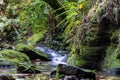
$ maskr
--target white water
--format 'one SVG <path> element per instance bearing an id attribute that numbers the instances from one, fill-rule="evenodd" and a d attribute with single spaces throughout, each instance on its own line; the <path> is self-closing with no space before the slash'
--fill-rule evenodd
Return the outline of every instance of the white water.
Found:
<path id="1" fill-rule="evenodd" d="M 67 64 L 67 54 L 64 54 L 61 52 L 61 53 L 59 53 L 60 51 L 57 51 L 50 49 L 46 47 L 36 47 L 37 50 L 39 50 L 52 57 L 50 57 L 51 61 L 48 62 L 49 65 L 54 65 L 54 66 L 57 66 L 58 64 Z M 63 52 L 64 52 L 64 51 Z"/>

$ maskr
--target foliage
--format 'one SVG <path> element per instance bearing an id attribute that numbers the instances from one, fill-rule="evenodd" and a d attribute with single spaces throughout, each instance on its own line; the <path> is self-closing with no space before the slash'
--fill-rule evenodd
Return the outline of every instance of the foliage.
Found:
<path id="1" fill-rule="evenodd" d="M 98 34 L 100 33 L 100 29 L 99 26 L 103 25 L 102 19 L 107 18 L 110 23 L 116 25 L 114 26 L 118 25 L 119 15 L 119 8 L 115 1 L 117 0 L 68 0 L 58 0 L 62 5 L 63 6 L 54 12 L 54 13 L 58 11 L 62 8 L 65 9 L 65 12 L 61 12 L 63 13 L 57 15 L 55 20 L 54 17 L 52 10 L 49 5 L 48 5 L 42 0 L 5 0 L 6 2 L 4 13 L 4 16 L 1 17 L 0 22 L 0 39 L 7 42 L 13 42 L 17 43 L 22 42 L 26 42 L 29 44 L 33 44 L 31 45 L 26 45 L 20 44 L 16 46 L 16 50 L 20 51 L 24 48 L 30 49 L 38 54 L 45 56 L 47 55 L 42 54 L 38 51 L 36 51 L 32 45 L 41 40 L 45 40 L 48 41 L 47 45 L 52 45 L 57 48 L 56 45 L 61 47 L 61 49 L 64 49 L 65 45 L 63 44 L 68 44 L 68 45 L 70 52 L 70 57 L 68 61 L 69 62 L 74 65 L 80 66 L 80 64 L 83 64 L 87 62 L 81 59 L 84 57 L 87 57 L 84 55 L 88 55 L 87 53 L 91 53 L 92 56 L 92 52 L 87 51 L 89 52 L 86 53 L 87 49 L 85 46 L 87 45 L 90 49 L 92 43 L 95 43 L 98 39 L 99 38 Z M 119 62 L 119 60 L 116 61 L 117 57 L 119 54 L 119 48 L 120 46 L 118 42 L 117 48 L 116 46 L 114 50 L 111 49 L 114 47 L 110 47 L 106 52 L 108 53 L 106 58 L 110 57 L 112 61 L 108 60 L 105 61 L 109 64 L 106 64 L 112 66 L 114 63 L 115 67 L 116 65 L 120 66 L 117 62 Z M 67 16 L 61 20 L 61 15 L 65 14 Z M 104 33 L 108 31 L 111 33 L 109 29 Z M 49 33 L 46 35 L 45 37 L 45 33 Z M 66 43 L 62 42 L 62 41 L 66 41 Z M 105 25 L 104 27 L 108 26 L 109 25 Z M 52 11 L 52 15 L 51 17 L 51 13 Z M 54 24 L 54 23 L 58 25 L 54 25 Z M 61 36 L 59 35 L 64 34 Z M 61 40 L 62 43 L 60 43 Z M 115 36 L 118 37 L 120 36 Z M 95 50 L 90 50 L 93 51 Z M 111 57 L 114 56 L 113 58 Z M 116 62 L 111 62 L 114 61 Z M 64 36 L 64 40 L 63 39 Z"/>
<path id="2" fill-rule="evenodd" d="M 20 22 L 23 27 L 28 31 L 32 31 L 34 33 L 45 32 L 46 28 L 46 23 L 48 15 L 48 9 L 46 8 L 48 8 L 45 3 L 46 2 L 44 2 L 40 0 L 35 0 L 35 1 L 29 4 L 30 5 L 25 5 L 24 8 L 23 6 L 21 12 L 19 13 L 21 22 Z"/>
<path id="3" fill-rule="evenodd" d="M 36 33 L 43 35 L 46 31 L 47 26 L 46 24 L 48 15 L 48 11 L 50 10 L 46 9 L 50 7 L 45 5 L 47 4 L 41 0 L 37 0 L 33 1 L 29 0 L 23 1 L 25 0 L 19 1 L 17 0 L 13 1 L 15 0 L 10 0 L 5 2 L 6 6 L 6 7 L 4 11 L 4 15 L 0 20 L 0 33 L 1 39 L 3 39 L 9 42 L 10 41 L 14 41 L 19 42 L 24 41 L 29 37 L 35 33 L 38 34 Z"/>
<path id="4" fill-rule="evenodd" d="M 119 37 L 120 31 L 120 29 L 116 29 L 118 30 L 113 31 L 111 38 L 112 43 L 111 44 L 108 48 L 106 52 L 107 54 L 105 59 L 104 66 L 110 66 L 108 67 L 113 68 L 120 67 L 120 62 L 119 64 L 120 58 L 119 59 L 120 52 L 120 48 L 119 50 L 120 44 L 120 40 L 119 42 L 120 35 Z"/>
<path id="5" fill-rule="evenodd" d="M 64 29 L 63 37 L 64 35 L 67 40 L 67 44 L 69 42 L 73 42 L 75 39 L 75 41 L 79 41 L 80 40 L 76 40 L 78 36 L 78 34 L 83 33 L 79 31 L 81 31 L 81 26 L 80 26 L 83 20 L 83 19 L 89 10 L 89 9 L 92 5 L 92 3 L 93 5 L 92 0 L 82 0 L 78 2 L 68 2 L 63 4 L 63 9 L 64 7 L 66 11 L 62 13 L 59 15 L 56 16 L 58 17 L 63 14 L 64 14 L 68 15 L 56 26 L 58 26 L 64 23 L 65 31 Z M 77 32 L 78 29 L 79 32 Z M 73 45 L 75 44 L 73 43 L 72 43 Z"/>
<path id="6" fill-rule="evenodd" d="M 69 43 L 70 49 L 71 53 L 70 51 L 70 56 L 68 62 L 70 62 L 72 64 L 79 65 L 85 63 L 84 61 L 80 61 L 83 59 L 78 59 L 81 57 L 79 56 L 83 54 L 82 52 L 81 54 L 82 48 L 81 41 L 82 37 L 81 39 L 82 36 L 79 34 L 84 34 L 84 32 L 82 30 L 83 26 L 82 28 L 82 25 L 84 18 L 87 14 L 89 10 L 89 8 L 91 8 L 93 4 L 93 0 L 78 0 L 80 1 L 75 1 L 77 2 L 73 1 L 64 3 L 62 7 L 66 10 L 66 11 L 56 16 L 57 18 L 61 16 L 62 14 L 66 14 L 66 16 L 57 26 L 63 25 L 64 23 L 64 27 L 65 29 L 63 35 L 65 38 L 66 43 Z"/>
<path id="7" fill-rule="evenodd" d="M 8 18 L 4 16 L 0 19 L 2 20 L 0 24 L 0 31 L 2 32 L 0 32 L 2 36 L 1 38 L 5 39 L 6 37 L 6 41 L 8 39 L 8 40 L 12 41 L 9 39 L 7 38 L 9 38 L 12 37 L 14 41 L 15 39 L 16 41 L 15 37 L 18 37 L 16 36 L 20 37 L 20 35 L 16 27 L 18 26 L 19 19 L 6 19 Z M 14 32 L 11 32 L 12 31 Z M 13 35 L 14 35 L 14 36 L 13 37 Z"/>
<path id="8" fill-rule="evenodd" d="M 117 58 L 119 54 L 120 51 L 119 48 L 113 47 L 112 46 L 107 49 L 107 54 L 105 60 L 104 66 L 108 66 L 106 67 L 110 66 L 108 67 L 113 68 L 120 67 L 120 62 L 119 64 L 120 59 L 118 58 Z"/>
<path id="9" fill-rule="evenodd" d="M 96 44 L 96 43 L 100 41 L 98 41 L 101 36 L 102 35 L 98 35 L 103 32 L 101 31 L 101 27 L 105 28 L 106 30 L 102 33 L 105 33 L 110 32 L 109 27 L 108 29 L 104 27 L 110 26 L 106 24 L 108 23 L 101 22 L 103 18 L 107 18 L 108 22 L 110 20 L 111 25 L 114 24 L 115 24 L 114 26 L 116 26 L 118 21 L 117 21 L 116 17 L 118 16 L 114 14 L 120 14 L 117 12 L 119 11 L 115 11 L 114 13 L 114 9 L 116 10 L 117 3 L 113 2 L 115 1 L 109 0 L 110 1 L 105 0 L 101 1 L 97 0 L 95 0 L 96 2 L 97 3 L 93 3 L 92 0 L 88 1 L 90 0 L 85 1 L 87 0 L 81 0 L 80 4 L 78 5 L 78 9 L 80 9 L 79 11 L 77 10 L 78 12 L 77 12 L 70 10 L 73 11 L 69 13 L 73 14 L 72 13 L 75 15 L 69 16 L 67 22 L 68 20 L 67 26 L 65 32 L 66 35 L 67 33 L 67 41 L 71 43 L 71 55 L 72 53 L 74 57 L 76 54 L 76 53 L 80 55 L 79 58 L 83 57 L 84 59 L 84 55 L 88 55 L 89 57 L 91 56 L 85 53 L 87 52 L 84 52 L 84 50 L 85 46 L 83 45 L 88 45 L 90 47 L 97 46 L 101 46 Z M 118 49 L 116 49 L 114 55 L 114 57 L 112 61 L 115 61 L 116 56 L 118 51 Z M 78 19 L 79 20 L 78 24 L 75 25 L 75 23 Z M 75 17 L 75 19 L 72 23 L 72 20 L 70 18 L 74 19 Z M 112 8 L 112 11 L 111 8 L 112 4 L 114 4 Z M 85 4 L 90 4 L 87 6 L 83 4 Z M 83 13 L 79 15 L 78 13 Z M 92 4 L 94 4 L 93 8 L 92 5 Z M 74 59 L 78 57 L 78 56 L 74 58 Z M 86 56 L 85 59 L 82 60 L 86 60 Z M 73 6 L 69 8 L 71 8 L 74 6 L 70 5 Z M 112 54 L 111 52 L 110 55 Z M 86 48 L 85 50 L 87 50 Z M 81 61 L 80 59 L 79 61 Z M 89 9 L 90 8 L 92 9 Z M 110 14 L 112 15 L 109 15 Z M 114 15 L 114 18 L 113 16 Z M 79 17 L 76 17 L 77 16 Z"/>

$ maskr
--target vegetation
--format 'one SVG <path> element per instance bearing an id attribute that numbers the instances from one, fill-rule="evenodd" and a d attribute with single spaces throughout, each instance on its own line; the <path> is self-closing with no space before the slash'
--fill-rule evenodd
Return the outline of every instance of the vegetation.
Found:
<path id="1" fill-rule="evenodd" d="M 119 28 L 120 20 L 120 1 L 118 0 L 24 0 L 3 0 L 3 3 L 1 0 L 0 7 L 0 44 L 1 52 L 0 50 L 1 55 L 5 55 L 6 56 L 0 57 L 13 62 L 17 62 L 21 61 L 30 62 L 29 58 L 31 59 L 29 55 L 26 56 L 23 49 L 27 49 L 31 52 L 39 55 L 42 56 L 47 59 L 48 56 L 34 49 L 35 44 L 39 42 L 43 45 L 47 46 L 56 50 L 67 50 L 70 52 L 68 56 L 68 63 L 75 66 L 86 68 L 94 70 L 101 70 L 106 66 L 111 68 L 120 67 L 120 62 L 119 64 L 120 58 L 119 50 L 120 45 L 119 41 L 120 37 L 119 38 L 120 32 Z M 16 59 L 11 60 L 10 57 L 14 58 Z M 9 47 L 10 50 L 8 50 Z M 22 62 L 18 63 L 19 64 Z"/>

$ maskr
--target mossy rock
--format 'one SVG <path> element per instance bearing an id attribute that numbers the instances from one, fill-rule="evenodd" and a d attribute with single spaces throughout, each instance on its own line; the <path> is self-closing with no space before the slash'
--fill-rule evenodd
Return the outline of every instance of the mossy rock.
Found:
<path id="1" fill-rule="evenodd" d="M 19 65 L 27 62 L 29 65 L 31 63 L 29 57 L 27 55 L 17 51 L 7 49 L 3 49 L 5 50 L 0 51 L 0 58 L 4 60 L 14 64 L 15 63 L 17 65 Z"/>
<path id="2" fill-rule="evenodd" d="M 18 44 L 17 46 L 16 44 L 15 50 L 19 51 L 26 54 L 28 56 L 30 56 L 28 57 L 32 60 L 40 59 L 45 61 L 49 61 L 50 60 L 47 54 L 44 53 L 39 51 L 40 50 L 36 50 L 33 46 L 34 45 L 28 44 Z"/>
<path id="3" fill-rule="evenodd" d="M 57 67 L 57 71 L 56 80 L 60 80 L 59 79 L 64 77 L 66 75 L 73 75 L 79 78 L 89 79 L 92 80 L 90 79 L 94 80 L 95 80 L 95 74 L 93 70 L 90 70 L 77 67 L 69 65 L 61 64 L 60 63 Z"/>

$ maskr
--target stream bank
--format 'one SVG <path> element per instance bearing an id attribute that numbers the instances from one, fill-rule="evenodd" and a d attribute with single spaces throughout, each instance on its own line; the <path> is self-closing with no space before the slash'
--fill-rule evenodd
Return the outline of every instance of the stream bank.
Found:
<path id="1" fill-rule="evenodd" d="M 7 63 L 6 64 L 2 63 L 1 64 L 0 68 L 0 72 L 2 73 L 0 76 L 0 80 L 60 80 L 58 79 L 65 80 L 90 80 L 88 79 L 95 80 L 108 79 L 115 80 L 113 79 L 119 80 L 120 71 L 119 67 L 118 69 L 109 70 L 111 69 L 104 69 L 103 71 L 95 73 L 94 70 L 90 70 L 78 67 L 73 66 L 68 64 L 67 61 L 68 52 L 66 51 L 56 51 L 44 46 L 37 46 L 36 45 L 35 50 L 42 52 L 42 54 L 43 54 L 47 55 L 49 60 L 45 60 L 41 58 L 42 59 L 31 60 L 32 64 L 38 68 L 39 72 L 35 71 L 31 72 L 32 70 L 32 68 L 30 68 L 27 70 L 23 69 L 26 71 L 24 73 L 22 69 L 20 73 L 20 69 L 19 72 L 17 71 L 18 69 L 16 69 L 17 66 Z M 24 49 L 27 50 L 29 49 Z M 2 62 L 2 60 L 0 61 Z"/>

